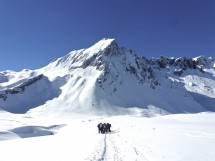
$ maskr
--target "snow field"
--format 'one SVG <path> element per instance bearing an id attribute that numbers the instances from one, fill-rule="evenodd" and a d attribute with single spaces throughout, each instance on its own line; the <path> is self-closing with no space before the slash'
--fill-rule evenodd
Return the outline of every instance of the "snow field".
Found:
<path id="1" fill-rule="evenodd" d="M 58 161 L 60 160 L 69 161 L 73 160 L 86 161 L 102 160 L 107 161 L 129 161 L 133 160 L 142 161 L 188 161 L 192 160 L 199 161 L 212 161 L 215 157 L 214 148 L 215 142 L 215 113 L 200 113 L 198 114 L 187 114 L 160 116 L 161 117 L 150 118 L 131 116 L 117 116 L 109 117 L 87 116 L 66 118 L 42 117 L 32 118 L 22 115 L 22 119 L 13 117 L 13 122 L 6 117 L 2 117 L 5 119 L 0 123 L 4 130 L 22 126 L 25 127 L 35 126 L 46 127 L 56 127 L 48 129 L 54 133 L 54 135 L 47 134 L 46 136 L 35 137 L 30 130 L 28 138 L 19 137 L 19 139 L 13 138 L 10 140 L 1 141 L 0 146 L 0 160 L 3 161 L 50 161 Z M 111 133 L 103 134 L 98 134 L 97 125 L 100 122 L 108 122 L 112 124 Z M 18 123 L 14 123 L 16 119 L 22 120 Z M 19 135 L 15 130 L 13 135 Z M 0 133 L 0 137 L 7 135 Z M 7 122 L 8 122 L 7 126 L 3 126 Z"/>

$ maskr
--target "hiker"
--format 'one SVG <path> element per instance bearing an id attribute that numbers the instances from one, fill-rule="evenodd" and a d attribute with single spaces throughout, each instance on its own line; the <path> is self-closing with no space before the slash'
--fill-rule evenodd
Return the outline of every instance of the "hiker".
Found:
<path id="1" fill-rule="evenodd" d="M 106 133 L 106 128 L 107 124 L 105 123 L 103 123 L 102 126 L 102 134 Z"/>
<path id="2" fill-rule="evenodd" d="M 111 132 L 110 128 L 111 126 L 111 124 L 107 123 L 106 128 L 106 132 Z"/>
<path id="3" fill-rule="evenodd" d="M 104 124 L 100 123 L 97 125 L 98 129 L 98 133 L 102 133 L 102 125 Z"/>

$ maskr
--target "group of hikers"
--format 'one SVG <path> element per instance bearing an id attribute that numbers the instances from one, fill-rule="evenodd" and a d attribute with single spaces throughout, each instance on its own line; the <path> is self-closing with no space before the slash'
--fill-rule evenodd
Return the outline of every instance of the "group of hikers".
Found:
<path id="1" fill-rule="evenodd" d="M 98 129 L 98 133 L 100 133 L 104 134 L 112 131 L 109 129 L 111 128 L 111 124 L 107 123 L 100 123 L 97 125 Z"/>

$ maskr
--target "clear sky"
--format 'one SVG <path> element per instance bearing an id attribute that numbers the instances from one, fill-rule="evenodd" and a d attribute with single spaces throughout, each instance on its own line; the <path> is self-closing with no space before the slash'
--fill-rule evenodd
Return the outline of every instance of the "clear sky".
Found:
<path id="1" fill-rule="evenodd" d="M 0 0 L 0 71 L 7 70 L 12 70 L 19 71 L 25 68 L 32 69 L 37 69 L 46 65 L 55 58 L 61 57 L 73 50 L 89 47 L 98 41 L 103 38 L 115 38 L 120 46 L 124 46 L 135 50 L 138 55 L 143 55 L 147 57 L 158 57 L 161 55 L 177 57 L 183 56 L 192 57 L 200 55 L 211 56 L 215 59 L 215 0 Z"/>

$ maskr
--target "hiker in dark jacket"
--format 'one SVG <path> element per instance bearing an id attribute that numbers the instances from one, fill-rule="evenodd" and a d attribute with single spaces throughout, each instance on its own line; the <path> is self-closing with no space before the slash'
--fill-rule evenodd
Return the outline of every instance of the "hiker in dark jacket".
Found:
<path id="1" fill-rule="evenodd" d="M 102 134 L 106 133 L 106 128 L 107 124 L 105 123 L 103 123 L 102 126 Z"/>
<path id="2" fill-rule="evenodd" d="M 106 128 L 106 132 L 111 132 L 110 127 L 111 129 L 111 124 L 107 123 Z"/>
<path id="3" fill-rule="evenodd" d="M 98 133 L 102 133 L 103 129 L 102 131 L 102 125 L 104 124 L 100 123 L 97 125 L 98 129 Z"/>

